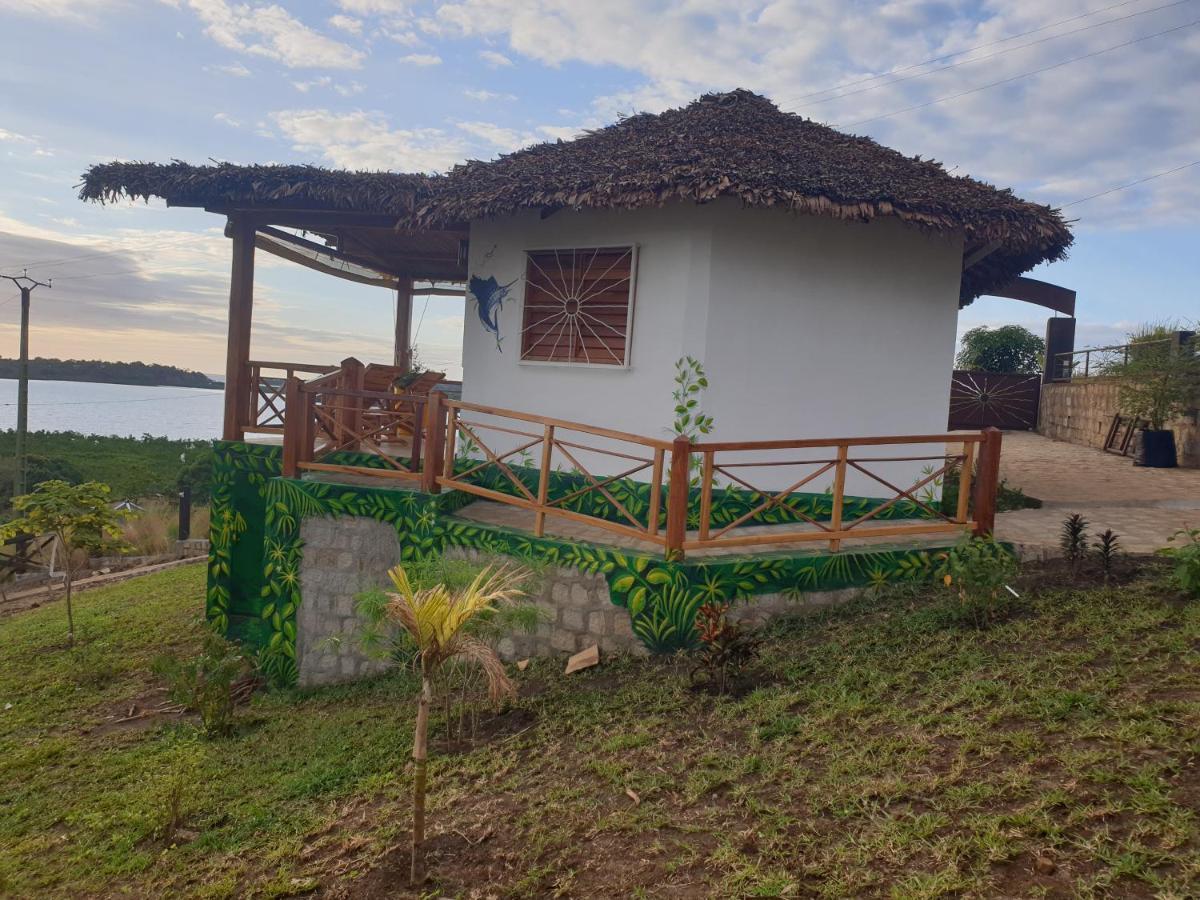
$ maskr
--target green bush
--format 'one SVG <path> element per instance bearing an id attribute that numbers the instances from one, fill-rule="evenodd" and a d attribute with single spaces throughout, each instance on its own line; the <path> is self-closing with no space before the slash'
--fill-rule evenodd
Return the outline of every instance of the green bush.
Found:
<path id="1" fill-rule="evenodd" d="M 1179 531 L 1170 538 L 1171 542 L 1179 541 L 1179 545 L 1161 549 L 1159 554 L 1173 560 L 1175 564 L 1171 577 L 1173 583 L 1181 590 L 1194 599 L 1200 599 L 1200 529 L 1187 529 Z"/>
<path id="2" fill-rule="evenodd" d="M 206 736 L 223 737 L 232 733 L 235 713 L 235 689 L 240 681 L 252 673 L 252 667 L 238 646 L 214 632 L 207 632 L 200 655 L 188 660 L 181 660 L 173 655 L 163 655 L 154 661 L 153 670 L 167 681 L 169 694 L 172 700 L 199 714 Z"/>
<path id="3" fill-rule="evenodd" d="M 1017 575 L 1019 567 L 1016 557 L 1004 546 L 989 536 L 964 538 L 943 556 L 936 573 L 945 586 L 957 594 L 957 602 L 954 608 L 954 618 L 961 622 L 972 624 L 976 627 L 986 627 L 1010 607 L 1012 596 L 1008 585 Z"/>

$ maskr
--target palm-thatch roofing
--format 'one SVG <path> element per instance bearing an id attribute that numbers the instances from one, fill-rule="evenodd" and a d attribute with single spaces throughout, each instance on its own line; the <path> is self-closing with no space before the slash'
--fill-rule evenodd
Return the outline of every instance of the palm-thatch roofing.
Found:
<path id="1" fill-rule="evenodd" d="M 300 208 L 371 213 L 401 217 L 411 215 L 418 200 L 427 199 L 434 176 L 398 173 L 336 170 L 308 165 L 238 165 L 227 163 L 198 166 L 176 160 L 169 163 L 117 162 L 94 165 L 84 174 L 79 198 L 104 203 L 125 198 L 147 200 L 153 197 L 164 199 L 169 205 L 217 208 L 261 205 L 268 208 Z"/>
<path id="2" fill-rule="evenodd" d="M 487 162 L 470 161 L 441 176 L 336 171 L 306 166 L 257 166 L 115 163 L 93 167 L 85 174 L 81 198 L 103 202 L 120 197 L 160 197 L 175 205 L 309 206 L 395 215 L 400 225 L 416 230 L 459 229 L 472 220 L 510 214 L 526 209 L 637 209 L 679 201 L 706 202 L 729 196 L 749 207 L 774 208 L 860 221 L 889 216 L 930 231 L 965 235 L 962 303 L 1002 286 L 1037 264 L 1062 258 L 1073 238 L 1060 212 L 969 177 L 950 175 L 938 162 L 903 155 L 868 138 L 850 135 L 783 111 L 766 98 L 744 90 L 702 96 L 686 106 L 657 114 L 636 114 L 572 140 L 532 146 Z"/>

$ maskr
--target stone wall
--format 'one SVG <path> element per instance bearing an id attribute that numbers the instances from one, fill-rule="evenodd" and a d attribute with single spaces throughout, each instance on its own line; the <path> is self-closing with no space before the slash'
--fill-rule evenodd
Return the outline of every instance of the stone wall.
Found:
<path id="1" fill-rule="evenodd" d="M 1114 379 L 1093 378 L 1069 383 L 1051 383 L 1043 385 L 1040 402 L 1038 431 L 1047 437 L 1102 449 L 1113 417 L 1118 411 L 1118 381 Z M 1200 467 L 1200 427 L 1194 414 L 1170 424 L 1175 435 L 1180 466 Z"/>
<path id="2" fill-rule="evenodd" d="M 388 664 L 365 654 L 360 643 L 361 623 L 355 609 L 355 596 L 364 591 L 386 585 L 386 571 L 401 560 L 400 545 L 393 526 L 364 517 L 304 518 L 300 531 L 303 547 L 300 575 L 301 601 L 296 615 L 298 684 L 302 687 L 315 687 L 381 674 Z M 536 573 L 533 601 L 543 619 L 533 633 L 518 633 L 501 639 L 496 646 L 500 656 L 509 661 L 538 656 L 565 656 L 597 644 L 604 656 L 625 653 L 644 656 L 648 652 L 631 628 L 628 611 L 613 603 L 605 575 L 556 565 Z M 776 593 L 756 596 L 736 605 L 732 617 L 757 626 L 781 615 L 842 602 L 856 595 L 859 589 L 809 593 L 798 601 Z M 474 549 L 451 548 L 446 557 L 484 561 L 488 558 Z"/>
<path id="3" fill-rule="evenodd" d="M 387 668 L 387 662 L 369 657 L 361 646 L 359 621 L 355 608 L 355 595 L 386 584 L 386 571 L 401 559 L 401 551 L 395 528 L 390 524 L 363 517 L 326 518 L 314 517 L 303 519 L 300 529 L 303 552 L 300 574 L 301 601 L 296 614 L 296 649 L 299 686 L 308 687 L 347 681 L 378 674 Z"/>

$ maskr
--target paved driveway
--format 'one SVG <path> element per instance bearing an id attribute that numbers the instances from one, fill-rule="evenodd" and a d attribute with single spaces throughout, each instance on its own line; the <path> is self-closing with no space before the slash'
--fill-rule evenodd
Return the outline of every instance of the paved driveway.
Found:
<path id="1" fill-rule="evenodd" d="M 1133 466 L 1130 460 L 1092 448 L 1056 441 L 1028 432 L 1005 433 L 1001 456 L 1001 475 L 1011 485 L 1044 502 L 1043 508 L 1002 513 L 997 516 L 996 536 L 1014 542 L 1030 555 L 1056 552 L 1063 518 L 1078 511 L 1090 522 L 1093 536 L 1109 527 L 1121 537 L 1121 546 L 1128 552 L 1151 552 L 1166 545 L 1171 534 L 1185 527 L 1200 527 L 1200 469 L 1148 469 Z"/>

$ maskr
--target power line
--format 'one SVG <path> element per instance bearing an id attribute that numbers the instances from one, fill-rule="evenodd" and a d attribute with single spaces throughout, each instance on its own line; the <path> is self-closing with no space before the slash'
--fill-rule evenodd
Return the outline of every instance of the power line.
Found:
<path id="1" fill-rule="evenodd" d="M 947 71 L 953 68 L 987 60 L 1032 47 L 1037 45 L 1140 16 L 1189 3 L 1194 0 L 1175 0 L 1173 2 L 1095 23 L 985 55 L 953 63 L 942 67 L 897 78 L 883 83 L 861 88 L 812 101 L 809 105 L 823 104 L 902 83 L 908 81 Z"/>
<path id="2" fill-rule="evenodd" d="M 1036 69 L 1028 71 L 953 94 L 944 96 L 889 112 L 842 125 L 833 126 L 839 128 L 850 128 L 889 118 L 904 113 L 957 99 L 972 94 L 1066 66 L 1072 63 L 1091 58 L 1148 40 L 1188 28 L 1200 25 L 1200 19 L 1136 38 Z"/>
<path id="3" fill-rule="evenodd" d="M 782 102 L 793 103 L 830 92 L 880 79 L 924 66 L 950 59 L 1033 34 L 1055 27 L 1115 9 L 1127 6 L 1140 0 L 1124 0 L 1118 3 L 1089 12 L 1056 21 L 1052 23 L 959 51 L 932 58 L 880 73 L 805 94 Z"/>
<path id="4" fill-rule="evenodd" d="M 1061 204 L 1060 209 L 1083 203 L 1104 196 L 1131 188 L 1150 181 L 1193 167 L 1200 165 L 1200 159 L 1174 168 L 1153 174 L 1076 200 Z"/>

